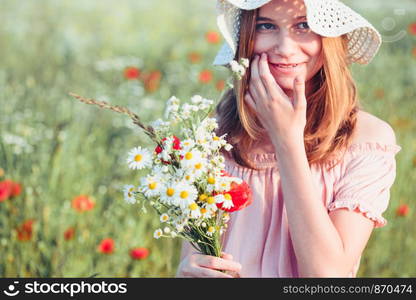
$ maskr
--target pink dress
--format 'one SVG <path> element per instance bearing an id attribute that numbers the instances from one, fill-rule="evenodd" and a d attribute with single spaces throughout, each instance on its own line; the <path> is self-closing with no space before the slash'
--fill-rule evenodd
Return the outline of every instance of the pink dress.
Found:
<path id="1" fill-rule="evenodd" d="M 230 156 L 225 155 L 226 171 L 233 176 L 240 177 L 249 184 L 253 192 L 253 203 L 241 211 L 233 212 L 224 236 L 223 252 L 232 254 L 234 260 L 242 264 L 241 277 L 299 277 L 296 258 L 289 231 L 287 217 L 276 159 L 275 153 L 253 153 L 249 159 L 262 169 L 258 171 L 240 166 Z M 342 162 L 329 171 L 324 167 L 312 166 L 311 171 L 319 191 L 322 202 L 329 212 L 338 208 L 359 209 L 365 216 L 374 221 L 376 227 L 382 227 L 388 222 L 381 216 L 388 206 L 391 187 L 394 181 L 396 174 L 395 154 L 399 152 L 401 147 L 395 144 L 382 144 L 374 142 L 352 144 L 348 149 Z M 355 277 L 360 263 L 360 257 L 347 277 Z"/>

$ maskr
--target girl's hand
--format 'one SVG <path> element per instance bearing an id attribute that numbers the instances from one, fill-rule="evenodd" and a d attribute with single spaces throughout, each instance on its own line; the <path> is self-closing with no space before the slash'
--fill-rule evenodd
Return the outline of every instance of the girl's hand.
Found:
<path id="1" fill-rule="evenodd" d="M 251 77 L 248 90 L 245 95 L 245 101 L 257 114 L 259 120 L 267 131 L 274 144 L 279 143 L 286 143 L 296 138 L 300 138 L 303 142 L 304 129 L 306 125 L 306 108 L 307 106 L 305 92 L 305 85 L 304 78 L 296 77 L 293 84 L 293 103 L 277 83 L 270 71 L 267 59 L 267 54 L 262 53 L 261 57 L 256 55 L 251 64 Z"/>
<path id="2" fill-rule="evenodd" d="M 223 270 L 232 273 L 238 274 L 241 270 L 241 265 L 237 262 L 233 261 L 231 255 L 226 253 L 222 253 L 222 258 L 196 253 L 192 253 L 183 259 L 178 268 L 176 277 L 210 277 L 229 278 L 233 278 L 233 276 L 229 274 L 218 271 Z"/>

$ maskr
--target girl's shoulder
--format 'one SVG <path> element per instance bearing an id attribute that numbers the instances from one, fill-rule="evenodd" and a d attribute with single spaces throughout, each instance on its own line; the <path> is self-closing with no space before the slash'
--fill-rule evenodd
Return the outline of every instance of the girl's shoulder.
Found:
<path id="1" fill-rule="evenodd" d="M 353 133 L 352 139 L 352 143 L 354 144 L 373 143 L 377 143 L 385 145 L 396 145 L 396 137 L 393 128 L 385 121 L 367 112 L 360 110 L 357 117 L 357 123 Z"/>

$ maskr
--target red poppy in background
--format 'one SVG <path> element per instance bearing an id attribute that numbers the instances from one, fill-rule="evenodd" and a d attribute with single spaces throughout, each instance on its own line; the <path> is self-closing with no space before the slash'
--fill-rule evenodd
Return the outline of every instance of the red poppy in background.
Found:
<path id="1" fill-rule="evenodd" d="M 374 93 L 376 98 L 381 99 L 383 99 L 385 95 L 385 93 L 384 89 L 380 88 L 378 89 L 376 89 Z"/>
<path id="2" fill-rule="evenodd" d="M 208 83 L 212 80 L 213 76 L 211 71 L 209 70 L 204 70 L 200 72 L 199 77 L 199 81 L 202 83 Z"/>
<path id="3" fill-rule="evenodd" d="M 205 35 L 205 37 L 208 43 L 213 44 L 218 44 L 220 41 L 220 35 L 215 31 L 208 31 Z"/>
<path id="4" fill-rule="evenodd" d="M 72 208 L 79 212 L 83 212 L 88 211 L 93 209 L 95 205 L 95 203 L 92 199 L 92 198 L 86 195 L 80 195 L 75 197 L 74 197 L 72 201 Z"/>
<path id="5" fill-rule="evenodd" d="M 98 247 L 98 251 L 101 253 L 106 254 L 111 254 L 113 253 L 115 248 L 115 244 L 114 240 L 110 238 L 107 238 L 102 240 Z"/>
<path id="6" fill-rule="evenodd" d="M 69 227 L 69 228 L 65 230 L 64 235 L 65 240 L 72 240 L 74 238 L 75 234 L 75 228 L 73 227 Z"/>
<path id="7" fill-rule="evenodd" d="M 408 29 L 409 33 L 412 35 L 416 35 L 416 22 L 412 22 L 414 23 L 409 24 Z"/>
<path id="8" fill-rule="evenodd" d="M 149 250 L 147 248 L 139 247 L 130 250 L 130 255 L 132 259 L 138 260 L 142 260 L 147 258 L 149 254 Z"/>
<path id="9" fill-rule="evenodd" d="M 188 60 L 192 63 L 197 63 L 201 61 L 202 56 L 197 52 L 190 52 L 188 55 Z"/>
<path id="10" fill-rule="evenodd" d="M 23 241 L 27 241 L 31 240 L 33 233 L 33 226 L 34 220 L 32 219 L 28 219 L 30 220 L 27 220 L 23 223 L 16 229 L 17 233 L 17 236 L 18 240 Z"/>
<path id="11" fill-rule="evenodd" d="M 156 91 L 159 87 L 160 82 L 162 74 L 160 71 L 156 70 L 148 73 L 143 74 L 142 78 L 143 80 L 144 86 L 146 91 L 151 92 L 152 92 Z"/>
<path id="12" fill-rule="evenodd" d="M 134 79 L 138 79 L 139 78 L 141 73 L 139 69 L 135 67 L 126 67 L 124 71 L 124 76 L 125 78 L 130 80 Z"/>
<path id="13" fill-rule="evenodd" d="M 223 79 L 219 80 L 216 82 L 216 88 L 218 91 L 222 91 L 225 87 L 225 80 L 221 80 Z"/>
<path id="14" fill-rule="evenodd" d="M 407 216 L 409 214 L 410 210 L 409 206 L 406 204 L 402 204 L 397 208 L 396 213 L 397 214 L 395 215 L 404 217 Z"/>
<path id="15" fill-rule="evenodd" d="M 8 179 L 0 182 L 0 202 L 2 202 L 8 199 L 8 198 L 12 198 L 17 196 L 21 194 L 21 185 L 18 183 Z"/>

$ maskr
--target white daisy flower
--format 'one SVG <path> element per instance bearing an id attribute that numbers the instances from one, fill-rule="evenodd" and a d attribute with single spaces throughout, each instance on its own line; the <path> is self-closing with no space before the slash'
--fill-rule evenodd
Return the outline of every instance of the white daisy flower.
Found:
<path id="1" fill-rule="evenodd" d="M 171 231 L 170 234 L 172 238 L 175 238 L 177 235 L 178 234 L 174 231 Z"/>
<path id="2" fill-rule="evenodd" d="M 241 58 L 240 61 L 241 65 L 246 68 L 250 67 L 249 66 L 249 60 L 246 58 Z"/>
<path id="3" fill-rule="evenodd" d="M 184 150 L 179 153 L 184 157 L 181 160 L 181 165 L 186 168 L 193 168 L 193 166 L 199 163 L 204 163 L 205 161 L 203 157 L 202 152 L 196 149 L 193 149 L 188 151 Z"/>
<path id="4" fill-rule="evenodd" d="M 207 219 L 211 217 L 212 216 L 210 211 L 207 208 L 203 207 L 201 208 L 200 209 L 201 217 Z"/>
<path id="5" fill-rule="evenodd" d="M 209 226 L 206 232 L 206 233 L 208 236 L 212 236 L 215 232 L 216 230 L 214 226 Z"/>
<path id="6" fill-rule="evenodd" d="M 203 205 L 204 208 L 208 210 L 208 214 L 209 212 L 210 214 L 218 210 L 218 207 L 216 205 L 216 201 L 215 197 L 211 196 L 207 198 L 205 203 Z"/>
<path id="7" fill-rule="evenodd" d="M 158 229 L 154 232 L 153 237 L 156 239 L 158 239 L 163 236 L 163 233 L 161 229 Z"/>
<path id="8" fill-rule="evenodd" d="M 188 206 L 196 200 L 198 196 L 198 192 L 196 188 L 192 185 L 182 181 L 177 187 L 178 192 L 176 197 L 180 207 L 183 209 L 187 208 Z"/>
<path id="9" fill-rule="evenodd" d="M 142 177 L 141 180 L 141 188 L 146 197 L 151 197 L 159 195 L 162 187 L 163 187 L 163 183 L 161 182 L 160 177 L 150 175 L 149 173 L 146 177 Z"/>
<path id="10" fill-rule="evenodd" d="M 183 211 L 191 218 L 196 219 L 202 216 L 201 215 L 201 214 L 199 206 L 194 202 L 190 204 L 189 204 L 187 208 Z"/>
<path id="11" fill-rule="evenodd" d="M 127 163 L 129 164 L 129 168 L 134 169 L 139 169 L 139 170 L 147 167 L 151 167 L 152 163 L 152 157 L 148 149 L 143 148 L 139 147 L 133 148 L 128 154 Z"/>
<path id="12" fill-rule="evenodd" d="M 202 102 L 203 101 L 203 97 L 202 97 L 199 95 L 195 95 L 191 98 L 191 102 L 194 104 L 198 104 Z"/>
<path id="13" fill-rule="evenodd" d="M 134 193 L 135 188 L 134 185 L 125 185 L 124 188 L 124 198 L 127 203 L 132 204 L 136 203 L 136 201 Z"/>
<path id="14" fill-rule="evenodd" d="M 214 197 L 217 203 L 222 203 L 222 207 L 226 209 L 228 209 L 234 206 L 231 195 L 228 193 L 224 194 L 219 194 Z"/>
<path id="15" fill-rule="evenodd" d="M 195 143 L 195 141 L 191 139 L 186 139 L 182 141 L 181 142 L 180 144 L 183 151 L 188 151 L 194 147 Z"/>
<path id="16" fill-rule="evenodd" d="M 160 222 L 161 222 L 163 223 L 168 221 L 169 219 L 169 215 L 165 213 L 163 213 L 160 217 Z"/>
<path id="17" fill-rule="evenodd" d="M 160 201 L 165 204 L 178 206 L 178 204 L 179 204 L 177 199 L 178 195 L 177 184 L 174 182 L 166 182 L 168 183 L 164 184 L 160 192 Z"/>
<path id="18" fill-rule="evenodd" d="M 163 231 L 165 234 L 169 234 L 171 231 L 172 230 L 168 227 L 165 227 Z"/>

